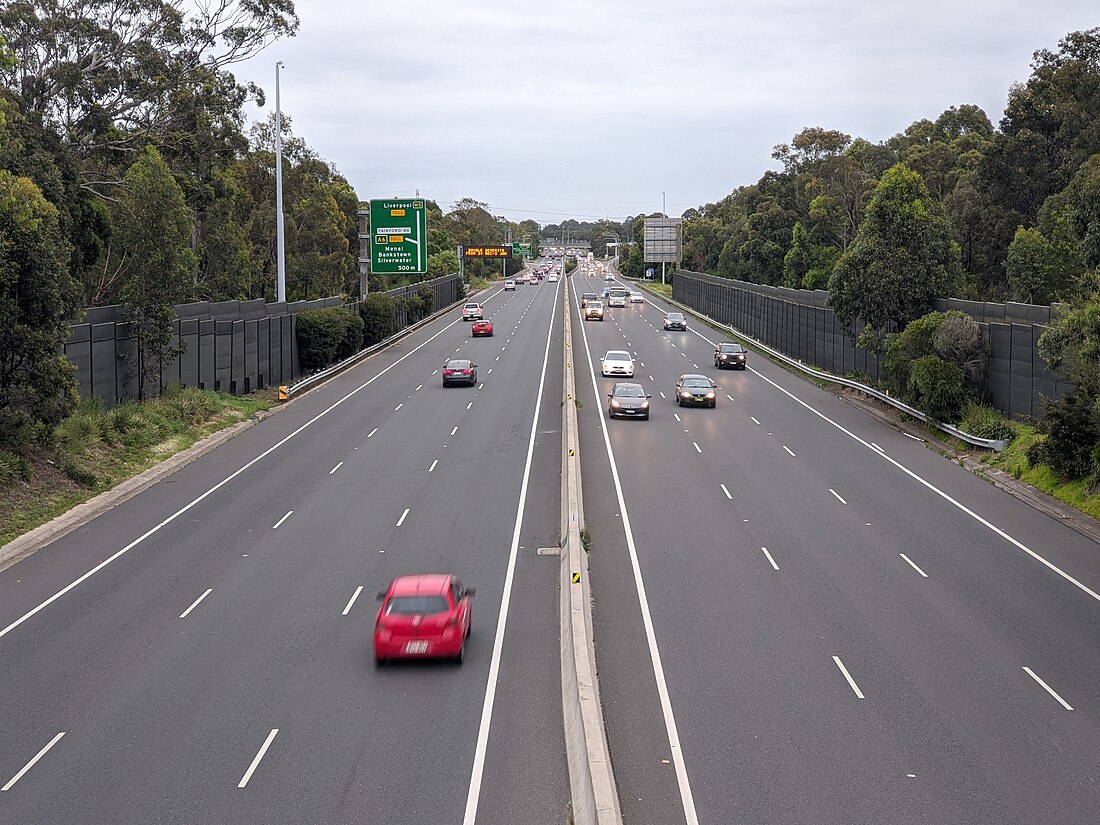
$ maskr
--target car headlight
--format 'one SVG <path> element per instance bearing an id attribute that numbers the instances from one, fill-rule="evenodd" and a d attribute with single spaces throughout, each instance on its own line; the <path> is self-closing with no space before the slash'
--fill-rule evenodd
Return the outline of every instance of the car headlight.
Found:
<path id="1" fill-rule="evenodd" d="M 716 397 L 714 392 L 708 392 L 706 396 L 708 399 L 712 399 Z"/>
<path id="2" fill-rule="evenodd" d="M 681 396 L 685 398 L 690 398 L 692 394 L 688 391 L 682 391 Z"/>
<path id="3" fill-rule="evenodd" d="M 729 356 L 726 354 L 721 354 L 720 358 L 722 359 L 720 360 L 727 360 Z"/>
<path id="4" fill-rule="evenodd" d="M 618 409 L 620 407 L 620 403 L 616 400 L 613 399 L 611 402 L 611 407 Z"/>
<path id="5" fill-rule="evenodd" d="M 649 401 L 643 401 L 641 404 L 641 408 L 644 409 L 648 409 L 649 405 Z"/>
<path id="6" fill-rule="evenodd" d="M 745 356 L 743 354 L 739 354 L 737 357 L 738 360 L 745 360 Z"/>

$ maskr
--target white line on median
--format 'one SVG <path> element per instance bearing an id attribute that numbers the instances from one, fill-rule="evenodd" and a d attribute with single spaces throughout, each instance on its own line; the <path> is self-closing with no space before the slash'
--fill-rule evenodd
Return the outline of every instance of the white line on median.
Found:
<path id="1" fill-rule="evenodd" d="M 783 449 L 789 454 L 793 457 L 796 455 L 785 445 L 783 445 Z"/>
<path id="2" fill-rule="evenodd" d="M 923 577 L 928 578 L 927 574 L 918 566 L 905 554 L 901 552 L 900 557 L 904 560 L 917 572 Z"/>
<path id="3" fill-rule="evenodd" d="M 730 500 L 732 500 L 732 496 L 725 484 L 720 484 L 720 486 L 726 496 Z"/>
<path id="4" fill-rule="evenodd" d="M 178 618 L 182 619 L 188 615 L 212 592 L 212 588 L 208 588 L 205 592 L 196 599 Z"/>
<path id="5" fill-rule="evenodd" d="M 882 447 L 881 447 L 874 442 L 870 442 L 871 447 L 873 447 L 873 448 L 881 453 L 885 452 Z"/>
<path id="6" fill-rule="evenodd" d="M 350 613 L 352 607 L 358 597 L 364 588 L 364 586 L 360 585 L 356 589 L 348 602 L 341 615 L 346 616 Z"/>
<path id="7" fill-rule="evenodd" d="M 1048 685 L 1028 667 L 1024 665 L 1023 670 L 1041 686 L 1056 700 L 1067 710 L 1071 711 L 1074 709 L 1063 699 Z"/>
<path id="8" fill-rule="evenodd" d="M 923 439 L 908 433 L 904 432 L 902 434 L 907 437 L 913 440 L 923 443 Z"/>
<path id="9" fill-rule="evenodd" d="M 846 505 L 847 503 L 844 498 L 841 497 L 836 491 L 829 487 L 829 492 L 841 503 Z"/>
<path id="10" fill-rule="evenodd" d="M 65 735 L 65 731 L 61 731 L 44 747 L 16 774 L 0 789 L 0 791 L 7 791 L 17 783 L 23 776 L 29 770 Z"/>
<path id="11" fill-rule="evenodd" d="M 498 680 L 504 639 L 524 512 L 528 493 L 538 421 L 540 414 L 557 304 L 556 300 L 552 306 L 552 312 L 546 340 L 542 369 L 531 426 L 531 431 L 507 566 L 490 663 L 470 782 L 462 825 L 474 825 L 480 796 L 489 734 Z"/>
<path id="12" fill-rule="evenodd" d="M 400 527 L 409 513 L 411 509 L 406 508 L 399 519 L 396 524 L 397 527 Z"/>
<path id="13" fill-rule="evenodd" d="M 286 521 L 294 511 L 290 510 L 275 524 L 274 524 L 272 529 L 276 529 Z"/>
<path id="14" fill-rule="evenodd" d="M 637 550 L 615 457 L 607 427 L 603 427 L 602 431 L 618 502 L 641 611 L 648 646 L 670 749 L 670 754 L 676 774 L 685 818 L 685 825 L 698 825 L 698 818 L 676 723 L 665 677 L 641 570 Z M 582 324 L 581 328 L 596 407 L 603 406 L 601 400 L 586 329 Z"/>
<path id="15" fill-rule="evenodd" d="M 341 461 L 330 470 L 329 473 L 331 475 L 335 473 L 344 463 L 345 462 Z"/>
<path id="16" fill-rule="evenodd" d="M 778 572 L 779 568 L 774 559 L 770 553 L 767 548 L 762 546 L 761 549 L 767 558 L 772 567 Z"/>
<path id="17" fill-rule="evenodd" d="M 239 788 L 244 788 L 247 784 L 275 737 L 278 733 L 280 729 L 272 729 L 244 775 L 237 786 Z"/>
<path id="18" fill-rule="evenodd" d="M 852 677 L 838 656 L 834 655 L 832 658 L 837 666 L 840 670 L 859 699 L 864 699 L 865 697 Z"/>

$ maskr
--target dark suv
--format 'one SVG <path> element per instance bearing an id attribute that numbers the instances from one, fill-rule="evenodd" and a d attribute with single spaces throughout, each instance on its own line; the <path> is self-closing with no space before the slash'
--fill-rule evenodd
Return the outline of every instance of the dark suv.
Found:
<path id="1" fill-rule="evenodd" d="M 714 355 L 714 365 L 720 369 L 729 368 L 746 370 L 747 354 L 743 346 L 735 342 L 720 342 L 716 347 Z"/>

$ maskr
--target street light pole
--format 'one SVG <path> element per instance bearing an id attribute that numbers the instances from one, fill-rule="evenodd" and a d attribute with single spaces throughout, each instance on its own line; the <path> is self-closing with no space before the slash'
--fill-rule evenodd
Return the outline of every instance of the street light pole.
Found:
<path id="1" fill-rule="evenodd" d="M 286 301 L 285 275 L 285 243 L 282 182 L 282 148 L 281 125 L 280 86 L 280 70 L 284 65 L 280 60 L 276 65 L 275 83 L 276 95 L 275 120 L 276 174 L 276 187 L 277 209 L 276 213 L 277 231 L 277 300 L 281 303 Z"/>

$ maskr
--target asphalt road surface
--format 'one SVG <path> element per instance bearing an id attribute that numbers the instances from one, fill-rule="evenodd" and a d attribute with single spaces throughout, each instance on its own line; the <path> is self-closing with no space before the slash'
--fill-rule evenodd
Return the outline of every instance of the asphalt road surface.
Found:
<path id="1" fill-rule="evenodd" d="M 1100 553 L 1094 543 L 822 390 L 751 354 L 746 371 L 719 371 L 712 363 L 716 333 L 690 318 L 688 333 L 663 331 L 665 304 L 648 301 L 608 311 L 605 322 L 576 320 L 574 351 L 592 367 L 577 374 L 586 519 L 590 529 L 596 648 L 610 746 L 626 823 L 921 823 L 1065 823 L 1100 823 Z M 599 377 L 599 358 L 607 349 L 628 349 L 635 357 L 636 378 L 652 395 L 651 421 L 606 419 L 606 394 L 616 379 Z M 679 374 L 704 373 L 718 382 L 715 409 L 677 407 L 673 390 Z M 605 284 L 578 271 L 572 279 L 574 297 Z"/>
<path id="2" fill-rule="evenodd" d="M 494 337 L 472 340 L 458 309 L 324 385 L 176 474 L 0 574 L 0 822 L 23 825 L 77 823 L 563 823 L 569 806 L 561 717 L 556 558 L 536 555 L 537 547 L 558 544 L 562 337 L 561 283 L 481 295 L 496 329 Z M 399 573 L 452 571 L 477 592 L 465 665 L 422 663 L 375 669 L 370 645 L 377 594 Z M 478 386 L 443 389 L 439 372 L 447 357 L 471 357 L 478 363 Z"/>

